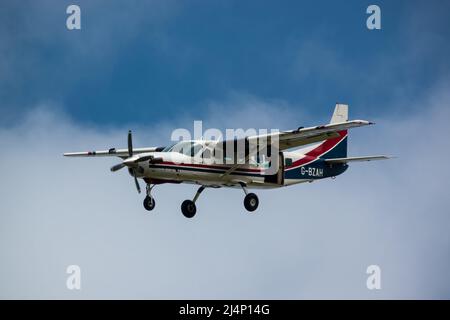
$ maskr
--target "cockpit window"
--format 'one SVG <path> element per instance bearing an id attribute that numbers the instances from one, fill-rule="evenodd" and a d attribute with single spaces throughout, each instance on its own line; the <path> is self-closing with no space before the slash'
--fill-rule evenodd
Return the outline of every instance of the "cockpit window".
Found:
<path id="1" fill-rule="evenodd" d="M 166 147 L 161 151 L 163 152 L 170 152 L 172 149 L 176 144 L 171 144 L 173 145 L 170 145 Z"/>
<path id="2" fill-rule="evenodd" d="M 192 141 L 183 141 L 170 146 L 165 148 L 163 151 L 168 152 L 177 152 L 184 155 L 192 157 L 198 154 L 202 149 L 202 144 L 196 143 Z"/>

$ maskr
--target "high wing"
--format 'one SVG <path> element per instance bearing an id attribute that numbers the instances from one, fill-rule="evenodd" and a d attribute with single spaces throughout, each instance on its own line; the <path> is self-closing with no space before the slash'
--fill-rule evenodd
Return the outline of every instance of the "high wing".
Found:
<path id="1" fill-rule="evenodd" d="M 382 155 L 379 155 L 375 156 L 368 156 L 354 157 L 340 158 L 326 159 L 325 162 L 330 164 L 337 163 L 360 162 L 363 161 L 386 160 L 391 158 L 392 157 Z"/>
<path id="2" fill-rule="evenodd" d="M 108 150 L 78 152 L 64 153 L 64 156 L 73 157 L 93 157 L 116 156 L 122 158 L 129 158 L 129 153 L 128 149 L 118 149 L 112 148 Z M 133 154 L 138 154 L 152 152 L 161 151 L 164 147 L 149 147 L 145 148 L 136 148 L 132 149 Z"/>
<path id="3" fill-rule="evenodd" d="M 276 148 L 281 151 L 339 137 L 339 132 L 358 127 L 374 124 L 373 122 L 362 120 L 354 120 L 348 121 L 348 105 L 344 104 L 336 104 L 330 123 L 328 124 L 310 127 L 305 128 L 301 127 L 295 130 L 276 132 L 270 134 L 250 136 L 245 139 L 246 149 L 244 154 L 240 154 L 240 158 L 246 160 L 251 156 L 264 149 L 270 145 L 271 149 Z M 239 167 L 237 163 L 223 175 L 229 175 Z M 226 141 L 223 143 L 229 143 L 232 141 Z"/>
<path id="4" fill-rule="evenodd" d="M 279 148 L 280 151 L 313 143 L 333 138 L 339 137 L 338 132 L 344 130 L 373 124 L 374 123 L 364 120 L 351 120 L 353 121 L 348 121 L 304 128 L 300 128 L 296 130 L 278 132 L 265 135 L 252 136 L 248 137 L 248 141 L 265 139 L 271 139 L 278 138 Z"/>
<path id="5" fill-rule="evenodd" d="M 305 128 L 300 128 L 295 130 L 271 133 L 266 135 L 258 135 L 245 138 L 245 143 L 253 144 L 253 148 L 247 148 L 246 153 L 240 155 L 240 159 L 244 159 L 245 163 L 251 155 L 255 155 L 258 151 L 260 152 L 270 145 L 270 140 L 272 143 L 272 148 L 275 146 L 274 139 L 278 139 L 278 151 L 282 151 L 288 149 L 339 137 L 338 132 L 349 129 L 373 124 L 373 122 L 362 120 L 351 120 L 353 121 L 348 121 Z M 241 164 L 235 164 L 221 176 L 226 176 L 234 172 L 237 168 L 241 167 Z M 233 141 L 225 141 L 224 143 L 231 143 Z M 265 142 L 264 146 L 261 145 L 261 141 Z"/>

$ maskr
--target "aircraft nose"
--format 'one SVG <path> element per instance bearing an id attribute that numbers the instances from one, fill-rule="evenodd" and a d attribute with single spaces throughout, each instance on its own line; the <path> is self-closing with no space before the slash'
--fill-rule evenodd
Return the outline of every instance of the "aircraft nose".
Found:
<path id="1" fill-rule="evenodd" d="M 136 158 L 132 157 L 130 157 L 128 158 L 124 160 L 123 159 L 123 164 L 126 164 L 124 165 L 131 167 L 129 166 L 134 166 L 136 165 L 135 160 L 136 162 Z"/>

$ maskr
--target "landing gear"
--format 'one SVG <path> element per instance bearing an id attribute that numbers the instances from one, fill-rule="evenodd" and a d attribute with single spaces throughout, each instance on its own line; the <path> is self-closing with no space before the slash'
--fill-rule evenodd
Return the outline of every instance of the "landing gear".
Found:
<path id="1" fill-rule="evenodd" d="M 205 188 L 205 186 L 201 186 L 197 191 L 196 195 L 195 195 L 193 200 L 186 200 L 182 202 L 181 208 L 183 215 L 187 218 L 192 218 L 195 216 L 196 212 L 196 207 L 195 203 L 198 198 Z"/>
<path id="2" fill-rule="evenodd" d="M 154 185 L 147 184 L 146 189 L 146 193 L 147 195 L 144 200 L 143 203 L 144 208 L 149 211 L 153 210 L 155 206 L 155 200 L 151 195 L 151 191 L 154 186 Z"/>
<path id="3" fill-rule="evenodd" d="M 181 206 L 182 214 L 187 218 L 192 218 L 195 216 L 196 212 L 196 206 L 194 202 L 190 200 L 184 200 Z"/>
<path id="4" fill-rule="evenodd" d="M 188 199 L 184 201 L 181 205 L 181 210 L 183 214 L 186 218 L 193 218 L 196 214 L 197 209 L 196 206 L 196 202 L 203 191 L 207 187 L 202 185 L 198 189 L 193 199 L 192 200 Z M 256 194 L 247 192 L 247 187 L 245 183 L 240 183 L 241 186 L 245 194 L 244 202 L 244 206 L 248 212 L 252 212 L 257 209 L 259 204 L 259 200 Z M 155 207 L 155 200 L 151 193 L 152 190 L 155 185 L 147 184 L 146 189 L 146 196 L 143 202 L 144 208 L 149 211 L 153 210 Z M 208 187 L 214 187 L 213 185 Z"/>
<path id="5" fill-rule="evenodd" d="M 244 207 L 245 207 L 247 211 L 252 212 L 256 210 L 259 204 L 259 200 L 256 194 L 252 193 L 248 193 L 246 187 L 244 183 L 242 183 L 240 184 L 243 190 L 246 195 L 244 199 Z"/>
<path id="6" fill-rule="evenodd" d="M 256 210 L 258 206 L 259 202 L 257 195 L 253 193 L 250 193 L 246 195 L 244 199 L 244 205 L 247 211 L 252 212 Z"/>
<path id="7" fill-rule="evenodd" d="M 146 196 L 143 202 L 143 205 L 146 210 L 150 211 L 154 209 L 155 205 L 155 201 L 153 197 Z"/>

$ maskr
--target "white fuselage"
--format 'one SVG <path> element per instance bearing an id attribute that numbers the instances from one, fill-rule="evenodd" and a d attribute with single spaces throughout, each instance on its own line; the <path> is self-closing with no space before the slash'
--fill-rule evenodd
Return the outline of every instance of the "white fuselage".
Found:
<path id="1" fill-rule="evenodd" d="M 199 159 L 194 158 L 177 152 L 154 152 L 150 153 L 156 158 L 161 158 L 162 162 L 153 164 L 143 163 L 139 164 L 142 170 L 136 175 L 150 183 L 189 183 L 215 187 L 240 187 L 239 183 L 244 183 L 250 188 L 275 188 L 303 182 L 311 181 L 311 179 L 284 179 L 285 164 L 283 160 L 285 155 L 289 155 L 290 159 L 294 161 L 304 156 L 297 153 L 287 152 L 283 152 L 280 158 L 279 168 L 274 171 L 275 174 L 267 174 L 267 168 L 260 164 L 254 163 L 243 164 L 233 170 L 234 164 L 226 164 L 208 163 Z"/>

